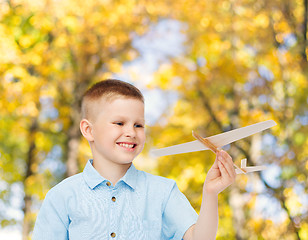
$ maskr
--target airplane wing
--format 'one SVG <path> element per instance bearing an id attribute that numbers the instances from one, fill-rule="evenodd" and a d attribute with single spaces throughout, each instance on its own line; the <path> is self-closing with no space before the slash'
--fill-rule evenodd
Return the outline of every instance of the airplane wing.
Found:
<path id="1" fill-rule="evenodd" d="M 249 136 L 267 129 L 272 127 L 276 125 L 276 122 L 272 120 L 268 120 L 254 124 L 244 127 L 236 129 L 223 133 L 206 138 L 217 147 L 221 147 L 231 143 L 238 140 Z M 184 153 L 199 151 L 206 150 L 210 148 L 205 147 L 202 143 L 197 140 L 195 141 L 189 142 L 168 147 L 159 149 L 154 149 L 149 152 L 157 157 Z"/>

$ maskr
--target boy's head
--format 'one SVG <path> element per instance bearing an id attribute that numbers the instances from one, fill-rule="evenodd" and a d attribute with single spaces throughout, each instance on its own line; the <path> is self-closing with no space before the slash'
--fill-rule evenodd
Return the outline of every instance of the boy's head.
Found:
<path id="1" fill-rule="evenodd" d="M 144 119 L 144 99 L 140 91 L 135 87 L 128 83 L 117 80 L 106 80 L 95 84 L 84 94 L 82 101 L 82 119 L 80 123 L 80 129 L 83 135 L 88 141 L 91 148 L 94 161 L 92 162 L 95 164 L 101 163 L 103 165 L 122 165 L 131 164 L 132 160 L 142 151 L 145 142 Z"/>
<path id="2" fill-rule="evenodd" d="M 81 107 L 81 113 L 82 119 L 90 119 L 94 120 L 95 118 L 96 110 L 95 105 L 102 99 L 109 102 L 117 98 L 130 98 L 139 100 L 144 103 L 144 98 L 142 94 L 139 89 L 132 85 L 128 83 L 118 80 L 112 79 L 108 79 L 99 82 L 95 84 L 85 92 L 82 98 Z"/>

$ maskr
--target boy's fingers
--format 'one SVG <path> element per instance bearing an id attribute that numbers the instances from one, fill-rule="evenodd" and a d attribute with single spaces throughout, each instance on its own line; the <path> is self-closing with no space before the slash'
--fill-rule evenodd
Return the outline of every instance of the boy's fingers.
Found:
<path id="1" fill-rule="evenodd" d="M 212 168 L 217 169 L 219 169 L 218 162 L 219 162 L 218 159 L 215 159 L 215 161 L 213 165 L 212 164 Z"/>
<path id="2" fill-rule="evenodd" d="M 231 179 L 231 177 L 223 162 L 222 161 L 218 161 L 218 163 L 219 169 L 223 178 L 226 178 Z"/>
<path id="3" fill-rule="evenodd" d="M 218 158 L 223 164 L 228 174 L 231 178 L 235 178 L 236 174 L 233 164 L 233 163 L 232 159 L 230 155 L 224 151 L 220 151 L 218 154 Z"/>
<path id="4" fill-rule="evenodd" d="M 231 156 L 226 152 L 222 150 L 221 149 L 220 154 L 223 159 L 228 159 L 232 160 Z"/>

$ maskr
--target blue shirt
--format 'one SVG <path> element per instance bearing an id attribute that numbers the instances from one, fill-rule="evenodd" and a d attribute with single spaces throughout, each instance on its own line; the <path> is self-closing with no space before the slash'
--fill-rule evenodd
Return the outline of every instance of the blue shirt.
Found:
<path id="1" fill-rule="evenodd" d="M 103 240 L 111 239 L 120 240 L 158 240 L 173 239 L 180 240 L 188 229 L 191 226 L 196 222 L 198 215 L 192 207 L 186 197 L 182 194 L 173 180 L 153 175 L 136 169 L 133 165 L 129 168 L 124 177 L 119 180 L 115 186 L 96 171 L 92 165 L 92 160 L 89 160 L 83 172 L 66 179 L 54 187 L 48 192 L 42 205 L 36 221 L 32 240 L 63 240 L 67 239 L 78 240 L 94 240 L 98 239 Z"/>

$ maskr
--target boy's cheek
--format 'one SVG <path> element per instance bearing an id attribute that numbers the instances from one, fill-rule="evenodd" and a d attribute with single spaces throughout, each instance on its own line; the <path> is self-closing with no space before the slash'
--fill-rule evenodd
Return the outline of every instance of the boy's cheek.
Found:
<path id="1" fill-rule="evenodd" d="M 140 149 L 139 153 L 144 149 L 145 141 L 144 142 L 140 144 Z"/>
<path id="2" fill-rule="evenodd" d="M 143 149 L 145 144 L 145 141 L 141 141 L 139 144 L 141 149 Z"/>

